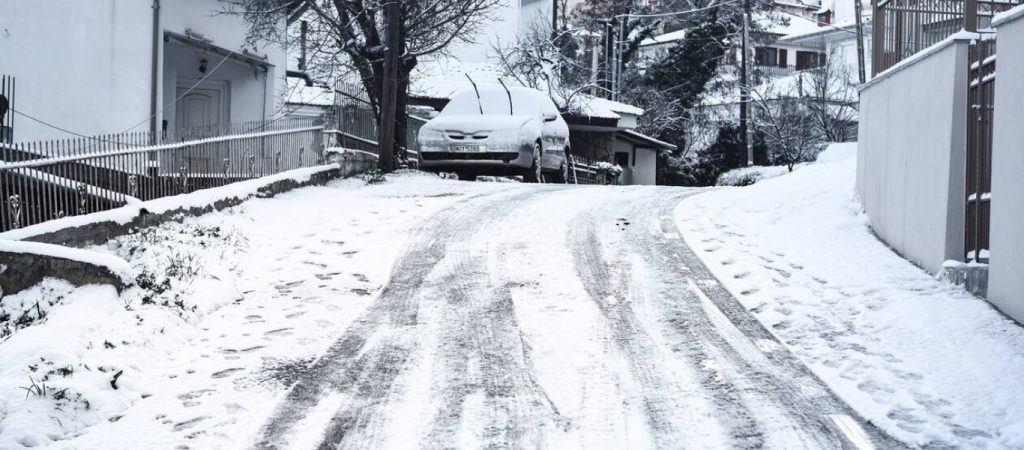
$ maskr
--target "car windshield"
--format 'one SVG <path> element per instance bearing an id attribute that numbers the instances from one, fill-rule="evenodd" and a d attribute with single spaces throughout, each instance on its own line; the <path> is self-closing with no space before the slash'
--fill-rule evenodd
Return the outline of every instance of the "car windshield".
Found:
<path id="1" fill-rule="evenodd" d="M 480 93 L 479 103 L 475 91 L 471 89 L 461 92 L 454 97 L 442 111 L 439 115 L 469 115 L 481 113 L 481 107 L 484 114 L 505 115 L 510 115 L 509 100 L 509 93 L 501 88 L 481 88 Z M 542 108 L 540 103 L 544 100 L 539 91 L 523 88 L 510 88 L 514 115 L 538 115 Z"/>

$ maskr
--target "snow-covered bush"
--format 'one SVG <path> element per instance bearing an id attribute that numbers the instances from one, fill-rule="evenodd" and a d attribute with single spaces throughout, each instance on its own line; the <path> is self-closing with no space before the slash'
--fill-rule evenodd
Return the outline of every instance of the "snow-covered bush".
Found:
<path id="1" fill-rule="evenodd" d="M 716 186 L 748 186 L 765 179 L 775 178 L 790 172 L 786 166 L 753 166 L 734 169 L 724 173 L 717 178 Z"/>
<path id="2" fill-rule="evenodd" d="M 601 161 L 596 163 L 595 167 L 598 173 L 599 174 L 603 174 L 613 178 L 615 178 L 621 175 L 624 169 L 619 165 L 608 162 Z"/>

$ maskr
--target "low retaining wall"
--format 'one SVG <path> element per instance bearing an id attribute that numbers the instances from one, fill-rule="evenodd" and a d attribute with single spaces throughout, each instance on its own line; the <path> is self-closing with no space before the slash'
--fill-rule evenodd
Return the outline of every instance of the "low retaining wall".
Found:
<path id="1" fill-rule="evenodd" d="M 111 269 L 117 262 L 95 263 L 103 258 L 118 258 L 73 249 L 101 244 L 135 229 L 155 226 L 165 222 L 205 214 L 238 205 L 252 198 L 268 198 L 301 187 L 324 184 L 336 178 L 350 177 L 376 167 L 378 158 L 374 154 L 357 150 L 335 149 L 330 156 L 331 164 L 285 172 L 271 176 L 177 196 L 133 204 L 112 210 L 87 215 L 64 218 L 0 234 L 0 296 L 11 294 L 35 285 L 47 277 L 64 279 L 77 286 L 87 284 L 111 284 L 120 290 L 129 282 L 130 276 Z"/>

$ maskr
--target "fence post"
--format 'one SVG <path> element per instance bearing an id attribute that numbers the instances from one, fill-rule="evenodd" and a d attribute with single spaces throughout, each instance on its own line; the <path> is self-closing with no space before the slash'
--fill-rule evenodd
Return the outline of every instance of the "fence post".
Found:
<path id="1" fill-rule="evenodd" d="M 978 28 L 978 0 L 964 0 L 964 30 L 970 32 L 976 32 Z"/>

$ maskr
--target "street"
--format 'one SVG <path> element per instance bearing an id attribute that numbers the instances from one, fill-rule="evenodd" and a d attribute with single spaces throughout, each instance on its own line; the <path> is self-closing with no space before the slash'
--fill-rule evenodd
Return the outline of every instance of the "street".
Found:
<path id="1" fill-rule="evenodd" d="M 259 431 L 256 448 L 290 448 L 296 438 L 318 440 L 320 448 L 418 447 L 578 447 L 891 448 L 898 444 L 859 417 L 816 378 L 715 280 L 680 237 L 671 215 L 679 200 L 698 191 L 642 187 L 619 189 L 516 186 L 502 191 L 475 195 L 430 216 L 413 230 L 381 293 L 315 361 L 273 374 L 288 390 Z"/>

